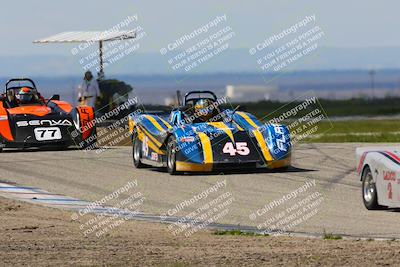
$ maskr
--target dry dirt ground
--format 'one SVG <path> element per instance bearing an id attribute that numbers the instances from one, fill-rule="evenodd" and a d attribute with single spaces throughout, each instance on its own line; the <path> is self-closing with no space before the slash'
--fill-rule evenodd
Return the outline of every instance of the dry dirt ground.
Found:
<path id="1" fill-rule="evenodd" d="M 329 240 L 293 237 L 249 236 L 216 235 L 209 231 L 198 232 L 189 237 L 179 236 L 173 236 L 166 226 L 162 224 L 133 221 L 127 221 L 100 238 L 94 236 L 84 237 L 79 228 L 79 222 L 71 220 L 70 212 L 0 198 L 0 266 L 61 266 L 65 265 L 82 266 L 235 266 L 265 266 L 269 265 L 302 266 L 335 266 L 396 265 L 400 265 L 400 241 L 392 241 Z"/>

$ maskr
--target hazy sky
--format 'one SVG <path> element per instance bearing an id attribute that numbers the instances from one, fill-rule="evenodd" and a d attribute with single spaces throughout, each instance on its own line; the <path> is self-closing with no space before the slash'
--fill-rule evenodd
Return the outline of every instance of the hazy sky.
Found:
<path id="1" fill-rule="evenodd" d="M 222 1 L 209 0 L 195 1 L 137 1 L 73 0 L 65 1 L 43 0 L 15 0 L 11 1 L 2 1 L 0 17 L 0 32 L 1 36 L 0 49 L 0 56 L 51 54 L 68 54 L 72 45 L 56 44 L 42 45 L 32 44 L 32 40 L 49 36 L 62 31 L 85 30 L 106 30 L 130 15 L 138 14 L 140 24 L 148 34 L 141 44 L 141 52 L 155 52 L 184 33 L 189 32 L 218 15 L 226 14 L 228 18 L 228 23 L 236 33 L 236 37 L 232 42 L 232 48 L 250 48 L 270 35 L 278 32 L 298 21 L 307 15 L 315 14 L 317 24 L 325 31 L 325 37 L 320 45 L 334 47 L 355 47 L 400 46 L 399 22 L 400 2 L 395 0 L 377 1 L 360 0 L 346 1 L 265 1 L 234 1 L 230 0 Z"/>

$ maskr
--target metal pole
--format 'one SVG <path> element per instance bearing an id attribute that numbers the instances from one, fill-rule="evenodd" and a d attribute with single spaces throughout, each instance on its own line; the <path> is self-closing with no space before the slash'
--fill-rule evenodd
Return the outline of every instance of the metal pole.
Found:
<path id="1" fill-rule="evenodd" d="M 369 73 L 371 78 L 371 86 L 372 94 L 372 98 L 374 98 L 375 94 L 374 90 L 375 88 L 375 84 L 374 80 L 375 70 L 371 69 Z"/>
<path id="2" fill-rule="evenodd" d="M 104 77 L 103 64 L 103 41 L 99 41 L 99 50 L 100 66 L 100 71 L 98 76 L 101 81 Z"/>
<path id="3" fill-rule="evenodd" d="M 181 104 L 181 91 L 179 90 L 177 90 L 177 101 L 179 107 Z"/>

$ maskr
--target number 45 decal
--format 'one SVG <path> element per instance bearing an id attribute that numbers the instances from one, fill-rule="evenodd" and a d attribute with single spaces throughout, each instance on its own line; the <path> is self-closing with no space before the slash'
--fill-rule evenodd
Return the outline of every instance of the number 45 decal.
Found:
<path id="1" fill-rule="evenodd" d="M 232 142 L 227 142 L 224 147 L 223 149 L 223 153 L 228 154 L 230 154 L 230 156 L 234 156 L 238 154 L 241 155 L 248 155 L 250 152 L 249 148 L 247 147 L 247 143 L 245 142 L 236 142 L 236 149 Z"/>

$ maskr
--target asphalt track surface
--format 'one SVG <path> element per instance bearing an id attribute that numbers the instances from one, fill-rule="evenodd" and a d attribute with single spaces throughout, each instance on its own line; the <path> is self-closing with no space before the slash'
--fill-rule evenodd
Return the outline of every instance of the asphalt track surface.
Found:
<path id="1" fill-rule="evenodd" d="M 171 176 L 162 169 L 154 168 L 136 169 L 132 167 L 131 147 L 114 147 L 100 154 L 76 150 L 58 151 L 5 151 L 0 154 L 0 182 L 36 187 L 50 192 L 88 201 L 97 201 L 114 192 L 131 181 L 138 181 L 134 190 L 143 194 L 145 200 L 139 208 L 140 212 L 157 215 L 172 213 L 178 204 L 191 199 L 221 181 L 226 181 L 226 186 L 202 199 L 192 203 L 173 215 L 183 216 L 201 207 L 206 203 L 224 193 L 229 192 L 235 199 L 229 206 L 227 214 L 219 218 L 215 223 L 255 227 L 272 218 L 279 218 L 279 214 L 285 214 L 284 219 L 302 208 L 302 215 L 311 214 L 311 209 L 304 208 L 312 202 L 300 202 L 316 192 L 323 198 L 321 202 L 315 203 L 313 216 L 308 217 L 296 225 L 291 226 L 290 231 L 313 234 L 332 233 L 360 237 L 400 238 L 399 222 L 400 214 L 397 210 L 368 211 L 364 208 L 361 197 L 361 184 L 355 172 L 355 148 L 361 146 L 371 146 L 371 144 L 350 144 L 297 144 L 293 152 L 293 167 L 286 171 L 227 171 L 208 174 L 194 174 L 178 176 Z M 262 214 L 262 208 L 275 200 L 279 200 L 315 179 L 315 186 L 310 186 L 295 197 L 285 201 Z M 287 208 L 295 207 L 296 203 L 306 203 L 297 207 L 292 212 L 288 212 Z M 260 215 L 251 218 L 258 210 Z M 106 205 L 114 205 L 112 201 Z M 128 192 L 124 197 L 129 197 Z"/>

